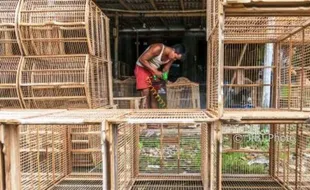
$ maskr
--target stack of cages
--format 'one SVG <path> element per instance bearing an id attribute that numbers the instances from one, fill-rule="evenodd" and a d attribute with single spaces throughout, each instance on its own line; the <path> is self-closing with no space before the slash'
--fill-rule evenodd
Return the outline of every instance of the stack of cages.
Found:
<path id="1" fill-rule="evenodd" d="M 120 110 L 108 109 L 110 110 L 86 110 L 58 111 L 51 113 L 46 112 L 42 115 L 33 116 L 30 118 L 23 119 L 25 124 L 19 125 L 20 147 L 21 189 L 27 190 L 30 189 L 37 189 L 41 190 L 48 189 L 56 190 L 75 189 L 79 190 L 86 189 L 103 189 L 107 188 L 108 179 L 105 172 L 107 162 L 106 158 L 102 152 L 105 141 L 105 120 L 117 117 L 123 114 Z"/>
<path id="2" fill-rule="evenodd" d="M 234 113 L 236 116 L 247 115 L 254 111 L 257 116 L 255 121 L 250 119 L 239 124 L 229 123 L 222 123 L 221 131 L 222 145 L 220 149 L 221 161 L 221 173 L 219 177 L 221 189 L 309 189 L 308 155 L 309 143 L 308 125 L 303 121 L 298 120 L 298 114 L 293 114 L 295 118 L 289 119 L 283 117 L 275 121 L 277 117 L 267 110 L 288 111 L 286 117 L 297 111 L 307 111 L 308 107 L 308 78 L 307 71 L 310 63 L 307 58 L 307 36 L 310 16 L 293 16 L 288 12 L 282 12 L 278 14 L 273 11 L 263 14 L 259 12 L 260 8 L 254 9 L 243 7 L 235 1 L 230 1 L 238 5 L 225 4 L 219 0 L 209 1 L 208 20 L 209 25 L 208 34 L 208 49 L 209 53 L 208 66 L 208 108 L 220 117 Z M 269 120 L 264 118 L 268 114 Z M 252 10 L 258 12 L 248 12 Z"/>
<path id="3" fill-rule="evenodd" d="M 0 2 L 1 13 L 0 11 L 0 24 L 1 22 L 0 31 L 0 72 L 1 76 L 0 83 L 0 108 L 23 108 L 20 98 L 18 90 L 18 75 L 19 67 L 21 60 L 22 51 L 19 45 L 18 40 L 19 42 L 17 31 L 17 14 L 19 7 L 19 0 L 4 0 Z"/>
<path id="4" fill-rule="evenodd" d="M 112 83 L 110 51 L 109 36 L 109 20 L 95 4 L 90 0 L 69 1 L 65 2 L 60 0 L 42 0 L 38 1 L 28 0 L 21 0 L 20 9 L 18 20 L 19 24 L 18 28 L 22 47 L 26 56 L 23 61 L 20 71 L 20 90 L 25 108 L 93 108 L 109 106 L 113 104 Z"/>
<path id="5" fill-rule="evenodd" d="M 110 157 L 111 189 L 123 190 L 132 189 L 146 189 L 150 190 L 157 189 L 217 189 L 217 173 L 216 169 L 218 164 L 216 125 L 209 120 L 210 118 L 204 111 L 142 111 L 137 111 L 134 113 L 126 115 L 126 121 L 110 123 L 107 136 L 109 137 L 108 142 L 110 142 Z"/>
<path id="6" fill-rule="evenodd" d="M 222 189 L 299 189 L 310 189 L 310 171 L 309 167 L 310 161 L 309 156 L 310 144 L 309 125 L 302 122 L 297 122 L 292 120 L 289 122 L 279 122 L 271 124 L 256 122 L 245 122 L 242 124 L 224 123 L 222 127 L 222 135 L 223 139 L 222 150 Z"/>
<path id="7" fill-rule="evenodd" d="M 200 107 L 200 101 L 199 84 L 197 83 L 192 82 L 188 79 L 184 77 L 182 77 L 177 79 L 174 83 L 169 83 L 166 85 L 167 91 L 167 108 L 170 109 L 179 109 L 177 108 L 184 109 L 199 109 Z"/>

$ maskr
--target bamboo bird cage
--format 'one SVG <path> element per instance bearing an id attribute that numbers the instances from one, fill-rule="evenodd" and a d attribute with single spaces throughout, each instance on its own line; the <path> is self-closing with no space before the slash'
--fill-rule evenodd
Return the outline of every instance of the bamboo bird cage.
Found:
<path id="1" fill-rule="evenodd" d="M 192 82 L 188 79 L 184 77 L 182 77 L 177 79 L 174 83 L 169 83 L 166 85 L 167 89 L 167 107 L 170 109 L 175 109 L 179 108 L 184 109 L 196 109 L 200 108 L 200 101 L 199 84 L 197 83 Z"/>
<path id="2" fill-rule="evenodd" d="M 19 20 L 19 28 L 22 46 L 26 55 L 42 55 L 77 54 L 89 54 L 97 56 L 109 61 L 110 60 L 109 56 L 110 52 L 109 45 L 109 20 L 95 4 L 93 1 L 89 0 L 64 1 L 60 0 L 40 0 L 36 1 L 30 0 L 21 0 L 21 6 Z"/>
<path id="3" fill-rule="evenodd" d="M 300 123 L 272 124 L 256 124 L 243 122 L 245 124 L 224 124 L 222 130 L 223 143 L 222 160 L 222 188 L 227 189 L 307 189 L 310 187 L 309 150 L 310 144 L 309 125 Z"/>
<path id="4" fill-rule="evenodd" d="M 209 1 L 208 20 L 209 27 L 208 32 L 208 49 L 209 53 L 208 64 L 208 108 L 220 114 L 225 110 L 253 109 L 258 109 L 262 110 L 269 109 L 308 110 L 309 104 L 308 81 L 309 81 L 307 73 L 309 62 L 307 57 L 308 45 L 307 37 L 309 32 L 309 16 L 293 16 L 288 13 L 283 15 L 264 15 L 233 12 L 234 8 L 225 8 L 218 0 Z"/>
<path id="5" fill-rule="evenodd" d="M 19 0 L 4 0 L 0 2 L 1 13 L 0 14 L 0 24 L 1 22 L 0 31 L 0 56 L 22 55 L 22 52 L 18 42 L 17 25 L 17 16 L 18 16 L 17 12 L 19 8 Z"/>
<path id="6" fill-rule="evenodd" d="M 24 57 L 20 70 L 20 87 L 21 97 L 25 108 L 89 108 L 97 108 L 112 105 L 112 101 L 110 79 L 109 64 L 96 57 L 88 55 L 68 55 L 66 56 L 32 56 Z"/>
<path id="7" fill-rule="evenodd" d="M 0 139 L 1 145 L 4 141 L 5 153 L 4 165 L 7 171 L 11 171 L 13 176 L 15 171 L 17 172 L 11 182 L 9 177 L 12 174 L 7 173 L 6 183 L 9 184 L 13 183 L 12 188 L 28 190 L 29 189 L 36 189 L 40 190 L 49 189 L 106 189 L 108 182 L 106 167 L 107 163 L 106 155 L 103 151 L 102 143 L 105 143 L 105 123 L 107 119 L 113 119 L 125 114 L 128 111 L 114 110 L 73 110 L 69 111 L 63 110 L 7 110 L 0 113 L 0 118 L 1 122 L 5 123 L 0 129 L 0 133 L 5 134 L 6 138 L 2 139 L 2 134 Z"/>
<path id="8" fill-rule="evenodd" d="M 23 107 L 19 92 L 19 87 L 18 78 L 19 80 L 18 74 L 20 65 L 22 58 L 23 57 L 17 56 L 7 56 L 3 57 L 4 56 L 0 57 L 0 72 L 1 76 L 0 81 L 0 108 L 23 108 Z"/>
<path id="9" fill-rule="evenodd" d="M 213 172 L 217 164 L 217 160 L 215 134 L 216 132 L 214 124 L 208 123 L 213 119 L 205 113 L 200 111 L 182 111 L 178 110 L 156 111 L 147 110 L 145 111 L 138 111 L 124 116 L 127 122 L 123 122 L 109 125 L 109 132 L 108 136 L 112 153 L 110 156 L 111 164 L 111 189 L 117 189 L 121 190 L 130 189 L 155 189 L 159 188 L 194 189 L 216 189 L 216 176 Z"/>

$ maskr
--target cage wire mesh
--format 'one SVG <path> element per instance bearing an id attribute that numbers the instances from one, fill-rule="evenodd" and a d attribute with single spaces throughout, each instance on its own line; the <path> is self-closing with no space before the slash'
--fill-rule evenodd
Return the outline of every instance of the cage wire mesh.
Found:
<path id="1" fill-rule="evenodd" d="M 93 1 L 89 0 L 64 1 L 60 0 L 39 0 L 35 1 L 31 0 L 21 0 L 21 5 L 19 23 L 19 27 L 21 42 L 23 48 L 26 55 L 48 55 L 71 54 L 91 54 L 109 60 L 109 20 L 96 5 Z"/>
<path id="2" fill-rule="evenodd" d="M 215 151 L 210 144 L 214 142 L 215 131 L 212 125 L 205 123 L 193 123 L 189 124 L 183 123 L 145 123 L 141 124 L 130 122 L 112 126 L 113 145 L 114 155 L 113 155 L 116 166 L 114 176 L 114 185 L 115 189 L 123 190 L 128 189 L 183 189 L 205 189 L 203 188 L 215 189 L 215 180 L 210 180 L 212 177 L 210 171 L 213 171 L 214 164 L 210 164 L 210 160 L 214 161 L 213 156 L 216 156 Z"/>
<path id="3" fill-rule="evenodd" d="M 183 109 L 196 109 L 200 108 L 200 101 L 199 84 L 197 83 L 192 82 L 188 79 L 184 77 L 183 77 L 176 79 L 178 80 L 173 83 L 169 83 L 166 85 L 167 91 L 167 108 L 170 109 L 180 108 Z"/>
<path id="4" fill-rule="evenodd" d="M 24 57 L 20 71 L 20 89 L 21 95 L 25 108 L 96 108 L 109 105 L 109 81 L 108 62 L 105 62 L 96 57 L 88 55 L 77 55 L 73 56 L 50 56 Z"/>
<path id="5" fill-rule="evenodd" d="M 9 57 L 11 56 L 6 56 L 4 57 L 0 57 L 0 76 L 1 74 L 0 83 L 0 108 L 23 108 L 19 93 L 18 78 L 18 74 L 21 61 L 22 57 L 18 56 Z"/>
<path id="6" fill-rule="evenodd" d="M 98 189 L 102 188 L 102 173 L 101 136 L 101 125 L 20 125 L 20 151 L 21 169 L 22 189 L 46 189 L 52 187 L 51 189 L 62 189 L 78 187 L 88 188 L 95 187 Z M 61 179 L 62 181 L 58 183 Z"/>
<path id="7" fill-rule="evenodd" d="M 265 56 L 273 56 L 273 51 L 269 52 L 265 44 L 225 44 L 224 65 L 224 84 L 223 88 L 224 98 L 224 108 L 236 108 L 234 109 L 243 108 L 271 108 L 272 97 L 271 96 L 274 85 L 272 76 L 274 76 L 275 70 L 274 62 L 265 65 L 266 61 Z M 270 77 L 268 80 L 264 79 L 264 75 L 268 75 L 269 73 Z"/>
<path id="8" fill-rule="evenodd" d="M 1 22 L 0 31 L 0 56 L 22 55 L 22 51 L 21 50 L 18 42 L 17 25 L 16 21 L 17 17 L 17 12 L 19 8 L 19 0 L 4 0 L 0 2 L 1 13 L 0 11 L 0 24 Z"/>
<path id="9" fill-rule="evenodd" d="M 309 73 L 310 63 L 308 53 L 309 55 L 310 48 L 309 41 L 307 40 L 310 34 L 310 27 L 307 27 L 287 38 L 280 41 L 279 49 L 280 55 L 280 69 L 279 93 L 280 97 L 278 101 L 279 107 L 283 109 L 296 110 L 302 110 L 307 111 L 310 107 L 310 88 Z"/>
<path id="10" fill-rule="evenodd" d="M 67 175 L 66 167 L 67 163 L 66 134 L 65 128 L 57 126 L 33 126 L 25 125 L 20 127 L 20 154 L 21 176 L 21 185 L 22 189 L 46 189 L 54 184 L 61 179 Z"/>
<path id="11" fill-rule="evenodd" d="M 224 124 L 222 132 L 223 141 L 222 162 L 222 188 L 225 189 L 309 189 L 309 157 L 308 153 L 310 145 L 309 142 L 309 126 L 305 124 L 242 124 L 238 125 L 232 124 Z"/>

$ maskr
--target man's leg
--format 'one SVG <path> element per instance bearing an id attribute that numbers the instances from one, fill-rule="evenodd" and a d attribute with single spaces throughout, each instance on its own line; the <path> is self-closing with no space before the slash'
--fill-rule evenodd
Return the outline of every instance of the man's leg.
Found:
<path id="1" fill-rule="evenodd" d="M 151 108 L 154 109 L 158 109 L 158 102 L 154 96 L 155 95 L 150 94 L 151 100 Z"/>
<path id="2" fill-rule="evenodd" d="M 150 91 L 147 87 L 146 89 L 142 89 L 141 91 L 141 95 L 146 97 L 145 104 L 146 104 L 145 107 L 147 109 L 151 108 L 150 107 L 150 100 L 151 102 L 150 98 L 151 94 L 150 96 Z"/>

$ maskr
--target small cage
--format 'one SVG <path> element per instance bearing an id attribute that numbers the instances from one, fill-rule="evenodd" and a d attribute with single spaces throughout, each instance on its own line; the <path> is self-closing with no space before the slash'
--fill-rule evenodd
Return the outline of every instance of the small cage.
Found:
<path id="1" fill-rule="evenodd" d="M 16 18 L 17 20 L 17 12 L 19 8 L 19 0 L 4 0 L 0 2 L 1 13 L 0 14 L 0 24 L 1 22 L 0 31 L 0 55 L 3 56 L 22 55 L 22 51 L 21 50 L 18 42 L 17 27 Z"/>
<path id="2" fill-rule="evenodd" d="M 200 101 L 199 84 L 197 83 L 192 82 L 188 79 L 184 77 L 183 77 L 176 79 L 178 80 L 173 83 L 169 83 L 166 85 L 167 89 L 167 107 L 171 109 L 181 108 L 182 109 L 195 109 L 200 108 Z"/>
<path id="3" fill-rule="evenodd" d="M 23 103 L 26 108 L 78 108 L 98 108 L 114 104 L 109 90 L 111 87 L 110 83 L 111 77 L 111 72 L 109 71 L 110 63 L 102 61 L 102 60 L 96 57 L 88 55 L 79 55 L 71 56 L 36 56 L 24 57 L 20 70 L 20 90 Z"/>
<path id="4" fill-rule="evenodd" d="M 128 77 L 127 79 L 123 80 L 115 79 L 113 82 L 113 93 L 114 97 L 138 97 L 142 95 L 136 90 L 136 81 L 135 77 Z"/>
<path id="5" fill-rule="evenodd" d="M 198 111 L 196 112 L 179 112 L 159 111 L 155 112 L 147 111 L 139 111 L 125 116 L 128 122 L 123 122 L 109 126 L 110 147 L 112 150 L 111 157 L 112 189 L 124 190 L 131 189 L 146 189 L 150 190 L 155 189 L 216 189 L 216 175 L 214 171 L 216 166 L 216 147 L 215 134 L 216 132 L 214 124 L 208 124 L 208 119 L 210 119 L 206 113 Z"/>
<path id="6" fill-rule="evenodd" d="M 115 104 L 117 104 L 119 110 L 120 109 L 141 109 L 145 108 L 146 102 L 146 97 L 114 97 L 113 99 Z"/>
<path id="7" fill-rule="evenodd" d="M 225 189 L 296 189 L 310 189 L 310 172 L 309 163 L 310 165 L 309 152 L 310 144 L 309 125 L 293 122 L 289 124 L 268 124 L 252 124 L 252 122 L 241 124 L 224 124 L 222 128 L 222 135 L 223 139 L 222 148 L 222 188 Z"/>
<path id="8" fill-rule="evenodd" d="M 0 72 L 1 76 L 0 81 L 0 108 L 23 108 L 19 93 L 18 78 L 18 74 L 21 61 L 22 58 L 19 56 L 15 56 L 17 57 L 0 57 Z"/>
<path id="9" fill-rule="evenodd" d="M 64 1 L 60 0 L 40 0 L 36 1 L 30 0 L 22 0 L 21 5 L 19 23 L 19 27 L 22 46 L 26 55 L 41 55 L 86 54 L 94 55 L 110 61 L 109 36 L 109 20 L 95 4 L 93 1 L 89 0 Z"/>

